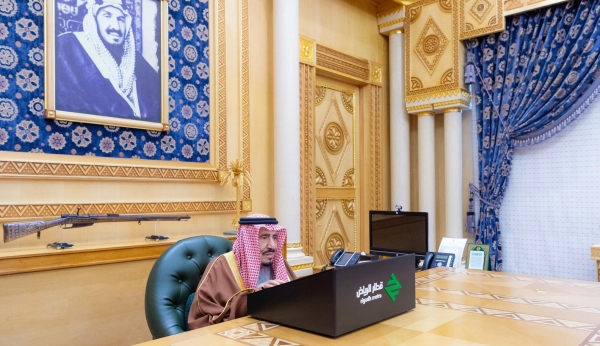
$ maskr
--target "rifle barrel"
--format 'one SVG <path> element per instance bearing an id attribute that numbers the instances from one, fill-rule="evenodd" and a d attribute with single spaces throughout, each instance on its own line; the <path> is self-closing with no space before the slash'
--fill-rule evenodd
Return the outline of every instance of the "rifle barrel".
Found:
<path id="1" fill-rule="evenodd" d="M 60 225 L 64 225 L 73 224 L 71 225 L 92 224 L 102 222 L 153 221 L 178 221 L 191 219 L 188 215 L 183 216 L 167 215 L 130 215 L 108 214 L 63 214 L 60 218 L 48 221 L 38 221 L 22 222 L 6 223 L 3 225 L 4 235 L 4 243 L 9 242 L 31 234 L 36 233 Z"/>

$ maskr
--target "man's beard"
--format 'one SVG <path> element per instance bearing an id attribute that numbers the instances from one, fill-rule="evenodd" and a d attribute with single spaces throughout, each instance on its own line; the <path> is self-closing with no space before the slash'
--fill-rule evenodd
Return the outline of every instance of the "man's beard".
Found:
<path id="1" fill-rule="evenodd" d="M 273 254 L 273 257 L 270 259 L 266 259 L 267 263 L 261 261 L 261 265 L 264 266 L 272 266 L 274 258 L 274 251 L 273 252 L 269 251 L 266 252 L 262 254 L 265 255 L 268 253 L 269 253 Z"/>
<path id="2" fill-rule="evenodd" d="M 122 58 L 124 54 L 124 44 L 111 44 L 104 42 L 105 46 L 109 52 L 113 57 L 118 65 L 122 64 L 121 63 Z"/>

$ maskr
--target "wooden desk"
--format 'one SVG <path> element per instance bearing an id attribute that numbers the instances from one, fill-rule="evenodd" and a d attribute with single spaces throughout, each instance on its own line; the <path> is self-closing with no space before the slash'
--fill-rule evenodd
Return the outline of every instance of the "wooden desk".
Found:
<path id="1" fill-rule="evenodd" d="M 556 279 L 482 271 L 445 268 L 437 268 L 416 274 L 416 287 L 417 305 L 414 310 L 337 338 L 329 338 L 244 317 L 236 320 L 145 343 L 140 345 L 170 345 L 179 346 L 204 344 L 209 345 L 413 345 L 571 345 L 597 345 L 600 340 L 600 284 L 592 282 Z"/>

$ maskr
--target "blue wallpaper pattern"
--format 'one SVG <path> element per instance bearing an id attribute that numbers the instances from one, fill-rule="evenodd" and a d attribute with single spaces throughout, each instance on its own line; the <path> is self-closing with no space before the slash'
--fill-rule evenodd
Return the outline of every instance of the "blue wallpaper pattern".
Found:
<path id="1" fill-rule="evenodd" d="M 0 0 L 0 150 L 10 151 L 161 160 L 171 160 L 191 162 L 207 162 L 209 158 L 209 71 L 208 0 L 169 0 L 168 28 L 169 32 L 168 85 L 162 86 L 169 88 L 169 107 L 170 131 L 166 133 L 154 131 L 60 121 L 51 121 L 44 119 L 44 44 L 43 39 L 44 33 L 43 0 Z"/>

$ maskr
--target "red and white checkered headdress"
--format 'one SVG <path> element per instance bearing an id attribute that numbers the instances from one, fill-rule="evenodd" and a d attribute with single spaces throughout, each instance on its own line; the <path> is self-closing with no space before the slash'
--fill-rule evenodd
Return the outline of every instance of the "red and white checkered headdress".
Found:
<path id="1" fill-rule="evenodd" d="M 272 267 L 275 278 L 284 281 L 289 281 L 282 253 L 283 248 L 287 234 L 287 230 L 277 224 L 245 224 L 239 226 L 238 231 L 237 238 L 233 246 L 233 250 L 240 273 L 245 284 L 246 288 L 255 288 L 257 283 L 261 264 L 261 258 L 259 242 L 259 229 L 264 228 L 272 231 L 276 231 L 278 236 L 277 244 L 277 248 L 274 254 Z M 262 214 L 254 214 L 247 217 L 250 218 L 269 218 L 269 216 Z"/>

